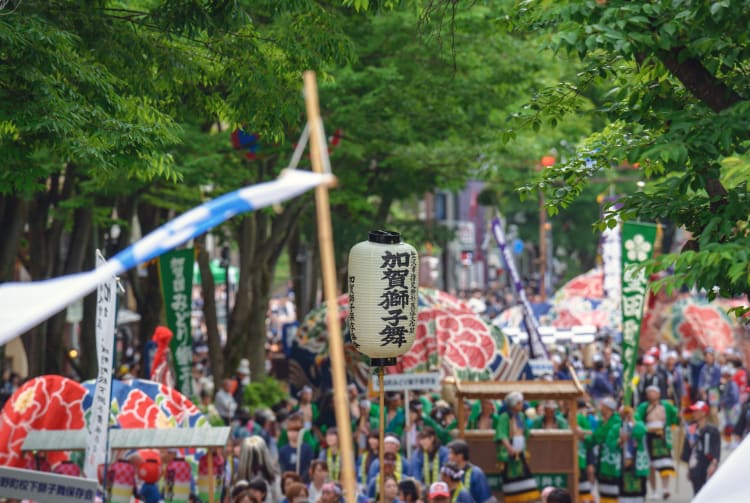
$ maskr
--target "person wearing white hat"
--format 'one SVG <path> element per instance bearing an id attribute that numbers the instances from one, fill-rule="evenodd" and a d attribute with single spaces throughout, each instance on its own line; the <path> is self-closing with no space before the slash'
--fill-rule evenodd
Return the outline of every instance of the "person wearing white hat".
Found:
<path id="1" fill-rule="evenodd" d="M 669 498 L 670 477 L 677 476 L 672 455 L 672 427 L 679 425 L 678 409 L 668 401 L 661 399 L 661 390 L 656 386 L 652 385 L 646 388 L 646 395 L 647 401 L 640 403 L 636 411 L 636 419 L 644 423 L 647 429 L 646 440 L 651 468 L 649 475 L 649 480 L 652 491 L 656 490 L 655 481 L 656 472 L 660 474 L 662 491 L 664 499 Z"/>
<path id="2" fill-rule="evenodd" d="M 640 376 L 637 387 L 638 397 L 637 404 L 647 402 L 646 395 L 646 388 L 650 386 L 656 386 L 660 391 L 660 398 L 665 398 L 667 394 L 667 387 L 668 379 L 665 373 L 658 364 L 656 357 L 652 354 L 645 354 L 642 359 L 644 370 L 643 374 Z"/>
<path id="3" fill-rule="evenodd" d="M 733 365 L 728 364 L 723 366 L 721 370 L 720 387 L 720 399 L 719 408 L 722 414 L 725 435 L 731 434 L 734 425 L 737 421 L 740 407 L 740 393 L 737 383 L 732 379 L 735 372 Z"/>
<path id="4" fill-rule="evenodd" d="M 528 465 L 527 438 L 529 434 L 529 430 L 524 412 L 524 402 L 523 395 L 519 392 L 515 391 L 508 394 L 505 399 L 506 409 L 497 420 L 494 439 L 497 445 L 497 459 L 502 468 L 504 501 L 508 503 L 519 503 L 539 500 L 540 494 L 534 476 Z"/>
<path id="5" fill-rule="evenodd" d="M 310 386 L 304 385 L 298 393 L 298 405 L 292 410 L 300 412 L 303 418 L 304 428 L 308 430 L 312 429 L 313 425 L 317 420 L 319 416 L 319 410 L 316 403 L 312 401 L 313 391 Z"/>
<path id="6" fill-rule="evenodd" d="M 240 362 L 236 371 L 234 379 L 236 383 L 235 390 L 233 395 L 238 405 L 244 403 L 244 390 L 250 382 L 250 373 L 251 375 L 249 360 L 243 357 Z"/>
<path id="7" fill-rule="evenodd" d="M 410 466 L 408 462 L 401 453 L 401 443 L 397 436 L 390 434 L 385 435 L 383 446 L 384 450 L 384 454 L 388 454 L 393 460 L 393 474 L 396 478 L 399 483 L 404 476 L 410 476 Z M 368 484 L 377 477 L 380 470 L 380 463 L 378 458 L 372 461 L 368 473 Z"/>
<path id="8" fill-rule="evenodd" d="M 384 463 L 382 471 L 380 470 L 379 459 L 372 464 L 378 463 L 378 471 L 373 476 L 368 485 L 367 493 L 368 497 L 376 501 L 379 499 L 380 485 L 380 477 L 389 478 L 394 478 L 397 484 L 403 479 L 404 475 L 403 471 L 399 469 L 399 465 L 397 462 L 397 455 L 392 452 L 384 452 Z"/>
<path id="9" fill-rule="evenodd" d="M 620 444 L 620 431 L 622 423 L 620 417 L 616 412 L 618 403 L 611 397 L 605 397 L 599 401 L 599 408 L 602 419 L 592 437 L 592 446 L 598 446 L 598 457 L 596 465 L 596 477 L 599 491 L 600 503 L 617 503 L 619 498 L 622 455 L 622 450 Z"/>

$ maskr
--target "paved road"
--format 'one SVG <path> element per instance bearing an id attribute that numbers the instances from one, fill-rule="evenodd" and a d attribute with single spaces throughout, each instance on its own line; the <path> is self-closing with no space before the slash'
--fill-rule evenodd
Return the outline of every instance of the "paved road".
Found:
<path id="1" fill-rule="evenodd" d="M 677 468 L 678 478 L 672 480 L 670 486 L 670 493 L 671 495 L 668 501 L 674 503 L 686 503 L 690 502 L 693 496 L 692 487 L 687 477 L 687 465 L 681 462 Z M 657 492 L 653 495 L 650 490 L 647 499 L 650 502 L 663 501 L 661 489 L 659 480 L 657 480 Z"/>
<path id="2" fill-rule="evenodd" d="M 688 469 L 686 463 L 679 463 L 677 469 L 678 475 L 677 479 L 671 480 L 670 489 L 671 496 L 668 501 L 672 503 L 689 503 L 693 497 L 692 486 L 687 478 L 687 473 Z M 650 488 L 647 497 L 647 502 L 663 501 L 661 494 L 660 481 L 657 480 L 657 492 L 652 495 Z M 727 443 L 723 443 L 721 462 L 723 463 L 729 456 L 732 452 L 727 447 Z M 750 501 L 750 496 L 747 500 Z"/>

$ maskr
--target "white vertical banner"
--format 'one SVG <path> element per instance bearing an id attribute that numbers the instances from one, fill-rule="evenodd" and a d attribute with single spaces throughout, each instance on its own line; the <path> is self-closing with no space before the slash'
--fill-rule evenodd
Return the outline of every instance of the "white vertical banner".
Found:
<path id="1" fill-rule="evenodd" d="M 112 374 L 114 362 L 114 348 L 116 313 L 116 278 L 113 276 L 97 286 L 96 332 L 96 343 L 98 367 L 98 372 L 93 400 L 88 421 L 88 436 L 86 445 L 84 474 L 88 478 L 97 480 L 97 467 L 106 462 L 108 445 L 107 439 L 110 413 Z M 96 264 L 100 268 L 106 261 L 99 251 L 97 251 Z"/>
<path id="2" fill-rule="evenodd" d="M 619 309 L 621 298 L 621 284 L 622 274 L 621 251 L 621 224 L 618 222 L 614 228 L 607 228 L 602 233 L 602 252 L 603 282 L 604 296 L 616 302 Z"/>

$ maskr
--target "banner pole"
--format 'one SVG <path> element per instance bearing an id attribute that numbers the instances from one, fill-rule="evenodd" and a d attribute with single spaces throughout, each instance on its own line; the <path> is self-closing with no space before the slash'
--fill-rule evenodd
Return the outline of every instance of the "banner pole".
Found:
<path id="1" fill-rule="evenodd" d="M 324 295 L 327 306 L 327 323 L 336 420 L 339 434 L 341 463 L 341 479 L 347 503 L 356 503 L 356 484 L 354 468 L 355 464 L 348 399 L 346 391 L 346 377 L 344 347 L 338 310 L 336 273 L 329 200 L 328 187 L 324 185 L 318 185 L 315 190 L 317 221 Z M 320 116 L 316 76 L 311 70 L 303 73 L 305 102 L 308 122 L 310 130 L 310 147 L 312 168 L 317 173 L 324 173 L 324 157 L 328 154 L 322 150 L 326 145 Z"/>
<path id="2" fill-rule="evenodd" d="M 385 503 L 384 489 L 385 485 L 385 478 L 383 474 L 385 460 L 384 453 L 385 410 L 384 389 L 384 366 L 378 366 L 377 370 L 379 386 L 379 466 L 379 485 L 378 489 L 379 493 L 379 499 L 380 503 Z"/>

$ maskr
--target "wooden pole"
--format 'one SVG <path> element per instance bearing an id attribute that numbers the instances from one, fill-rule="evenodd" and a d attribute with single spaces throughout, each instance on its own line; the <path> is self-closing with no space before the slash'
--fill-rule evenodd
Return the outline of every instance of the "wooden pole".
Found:
<path id="1" fill-rule="evenodd" d="M 356 503 L 356 489 L 354 453 L 347 393 L 344 350 L 338 311 L 336 273 L 328 191 L 328 186 L 318 185 L 315 190 L 317 221 L 324 295 L 327 306 L 327 325 L 329 337 L 329 347 L 334 394 L 335 414 L 339 435 L 341 463 L 341 477 L 345 498 L 348 503 Z M 320 145 L 325 145 L 320 116 L 316 78 L 315 73 L 310 70 L 303 74 L 305 102 L 310 133 L 310 146 L 312 167 L 315 172 L 323 173 L 323 153 Z"/>
<path id="2" fill-rule="evenodd" d="M 384 452 L 385 411 L 384 376 L 384 366 L 379 366 L 377 371 L 379 384 L 379 466 L 379 497 L 380 503 L 385 503 L 384 489 L 385 483 L 385 478 L 383 474 L 385 461 Z"/>
<path id="3" fill-rule="evenodd" d="M 545 280 L 547 264 L 546 216 L 546 211 L 543 193 L 540 190 L 539 195 L 539 272 L 540 276 L 539 285 L 539 294 L 542 302 L 546 302 L 546 287 Z"/>
<path id="4" fill-rule="evenodd" d="M 573 468 L 569 483 L 570 492 L 573 501 L 578 501 L 579 497 L 579 486 L 580 482 L 579 477 L 580 471 L 578 457 L 579 441 L 577 433 L 578 425 L 577 417 L 578 409 L 577 398 L 568 399 L 569 422 L 569 426 L 572 432 L 573 440 L 572 456 Z"/>
<path id="5" fill-rule="evenodd" d="M 406 444 L 406 453 L 407 459 L 411 459 L 412 450 L 411 447 L 411 443 L 409 438 L 410 426 L 410 410 L 409 406 L 410 398 L 409 390 L 407 388 L 404 392 L 405 410 L 406 408 L 405 421 L 405 430 L 408 434 L 405 436 Z"/>
<path id="6" fill-rule="evenodd" d="M 213 449 L 209 447 L 207 456 L 208 472 L 208 481 L 209 503 L 214 503 L 214 487 L 215 481 L 214 468 Z"/>

